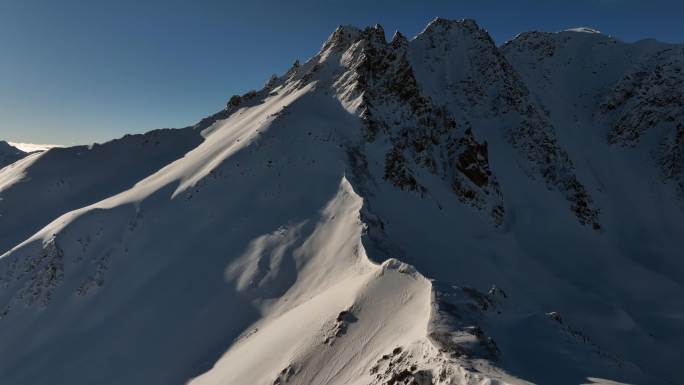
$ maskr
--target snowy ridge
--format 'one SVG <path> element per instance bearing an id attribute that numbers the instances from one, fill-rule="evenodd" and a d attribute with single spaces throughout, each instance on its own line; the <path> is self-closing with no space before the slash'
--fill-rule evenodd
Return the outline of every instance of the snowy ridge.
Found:
<path id="1" fill-rule="evenodd" d="M 3 214 L 0 218 L 0 250 L 4 252 L 27 238 L 61 214 L 96 202 L 126 189 L 173 160 L 181 156 L 202 141 L 199 131 L 187 128 L 179 130 L 155 130 L 142 135 L 131 135 L 99 145 L 54 148 L 42 153 L 33 153 L 22 160 L 0 171 L 0 209 Z M 33 196 L 36 200 L 27 207 L 24 203 L 27 196 Z M 19 223 L 12 219 L 20 215 L 26 218 Z M 102 164 L 106 164 L 107 171 L 103 173 Z"/>
<path id="2" fill-rule="evenodd" d="M 249 384 L 266 385 L 419 384 L 680 384 L 683 373 L 684 263 L 679 259 L 684 211 L 679 197 L 683 150 L 678 82 L 681 47 L 649 41 L 627 44 L 597 33 L 524 33 L 500 48 L 473 20 L 452 21 L 437 18 L 411 41 L 398 32 L 388 42 L 382 27 L 338 27 L 312 58 L 269 80 L 262 89 L 230 98 L 224 109 L 190 127 L 126 137 L 97 146 L 56 149 L 27 156 L 0 170 L 0 367 L 0 382 L 11 384 Z"/>

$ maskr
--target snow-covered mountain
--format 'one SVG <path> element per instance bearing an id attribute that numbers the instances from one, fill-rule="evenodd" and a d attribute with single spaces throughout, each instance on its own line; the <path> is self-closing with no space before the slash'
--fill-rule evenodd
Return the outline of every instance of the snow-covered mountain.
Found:
<path id="1" fill-rule="evenodd" d="M 0 169 L 6 166 L 15 162 L 25 156 L 26 154 L 25 152 L 9 144 L 8 142 L 0 140 Z"/>
<path id="2" fill-rule="evenodd" d="M 263 89 L 231 98 L 225 109 L 187 129 L 154 131 L 90 147 L 73 147 L 32 154 L 0 170 L 0 320 L 0 383 L 7 384 L 514 384 L 683 384 L 684 372 L 684 260 L 681 255 L 684 232 L 684 47 L 647 40 L 627 44 L 586 27 L 557 33 L 527 32 L 499 47 L 473 20 L 435 20 L 412 40 L 396 32 L 388 42 L 383 28 L 338 27 L 312 59 L 270 79 Z"/>

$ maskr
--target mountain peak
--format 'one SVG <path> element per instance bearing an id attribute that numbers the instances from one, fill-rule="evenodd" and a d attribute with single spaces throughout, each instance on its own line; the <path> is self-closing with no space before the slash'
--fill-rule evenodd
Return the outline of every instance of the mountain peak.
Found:
<path id="1" fill-rule="evenodd" d="M 408 40 L 401 32 L 397 31 L 396 30 L 392 37 L 390 43 L 394 49 L 403 48 L 404 48 L 408 46 Z"/>
<path id="2" fill-rule="evenodd" d="M 379 24 L 375 24 L 374 26 L 365 28 L 362 33 L 363 34 L 363 38 L 368 39 L 371 44 L 378 44 L 376 43 L 385 44 L 386 42 L 386 38 L 384 28 Z"/>
<path id="3" fill-rule="evenodd" d="M 334 49 L 344 50 L 355 41 L 357 40 L 361 32 L 360 28 L 350 25 L 340 25 L 335 29 L 325 42 L 322 47 L 320 52 L 325 52 Z"/>
<path id="4" fill-rule="evenodd" d="M 423 32 L 432 32 L 445 31 L 454 28 L 462 28 L 473 32 L 481 29 L 474 19 L 462 19 L 454 20 L 438 17 L 437 17 L 430 22 L 429 22 Z"/>
<path id="5" fill-rule="evenodd" d="M 451 20 L 443 18 L 436 18 L 429 23 L 422 32 L 416 36 L 416 40 L 425 40 L 429 42 L 428 46 L 439 45 L 438 42 L 442 42 L 450 46 L 460 45 L 460 42 L 468 42 L 492 48 L 496 46 L 493 40 L 487 31 L 483 29 L 472 19 Z"/>
<path id="6" fill-rule="evenodd" d="M 361 30 L 358 28 L 350 24 L 346 24 L 348 25 L 339 25 L 333 32 L 331 36 L 332 37 L 338 35 L 346 35 L 350 36 L 358 34 Z"/>

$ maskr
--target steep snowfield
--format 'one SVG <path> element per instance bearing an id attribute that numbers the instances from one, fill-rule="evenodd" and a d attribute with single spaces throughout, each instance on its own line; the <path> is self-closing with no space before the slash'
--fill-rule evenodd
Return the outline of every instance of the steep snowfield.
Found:
<path id="1" fill-rule="evenodd" d="M 55 149 L 28 156 L 0 170 L 0 338 L 0 384 L 331 384 L 681 384 L 684 338 L 684 262 L 680 257 L 684 218 L 681 190 L 684 144 L 681 82 L 682 47 L 649 41 L 627 44 L 586 29 L 553 33 L 524 33 L 499 48 L 475 22 L 437 19 L 412 41 L 397 33 L 388 42 L 381 27 L 339 27 L 313 58 L 270 80 L 264 89 L 231 98 L 225 109 L 192 127 L 127 137 L 98 146 Z"/>

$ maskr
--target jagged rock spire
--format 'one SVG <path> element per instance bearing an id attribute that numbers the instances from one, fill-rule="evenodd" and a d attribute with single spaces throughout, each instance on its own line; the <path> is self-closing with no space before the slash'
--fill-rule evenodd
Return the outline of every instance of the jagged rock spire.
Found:
<path id="1" fill-rule="evenodd" d="M 397 31 L 395 31 L 390 42 L 391 46 L 395 49 L 402 49 L 402 50 L 408 47 L 408 40 L 401 32 Z"/>

